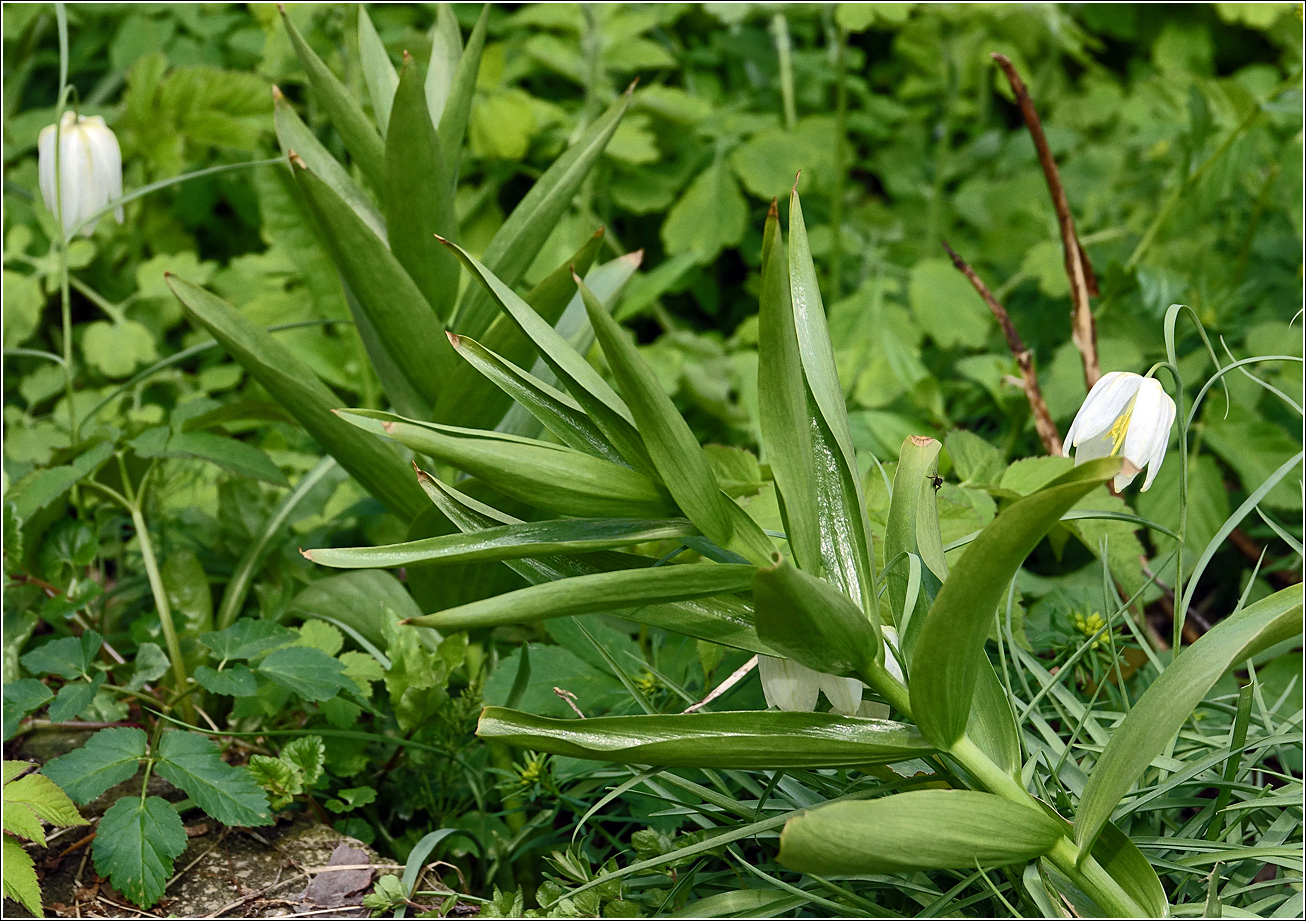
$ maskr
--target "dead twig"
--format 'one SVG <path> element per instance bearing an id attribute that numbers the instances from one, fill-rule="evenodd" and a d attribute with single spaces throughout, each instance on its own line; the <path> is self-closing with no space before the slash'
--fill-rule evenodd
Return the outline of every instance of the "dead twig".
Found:
<path id="1" fill-rule="evenodd" d="M 758 656 L 755 655 L 703 698 L 687 707 L 683 712 L 688 713 L 697 711 L 722 695 L 758 666 Z"/>
<path id="2" fill-rule="evenodd" d="M 1014 93 L 1031 136 L 1051 195 L 1062 239 L 1066 271 L 1070 282 L 1072 305 L 1072 339 L 1081 355 L 1086 385 L 1090 389 L 1102 375 L 1097 352 L 1095 322 L 1091 310 L 1090 297 L 1098 294 L 1097 282 L 1087 255 L 1079 242 L 1063 185 L 1034 104 L 1022 79 L 1009 58 L 998 52 L 990 55 L 1002 69 Z"/>
<path id="3" fill-rule="evenodd" d="M 1040 439 L 1049 455 L 1061 456 L 1063 448 L 1061 436 L 1044 400 L 1033 365 L 1031 352 L 1025 345 L 1004 307 L 990 291 L 971 266 L 954 251 L 945 240 L 942 245 L 956 267 L 967 279 L 985 302 L 998 321 L 1010 350 L 1020 369 L 1022 385 L 1034 419 L 1035 427 Z"/>

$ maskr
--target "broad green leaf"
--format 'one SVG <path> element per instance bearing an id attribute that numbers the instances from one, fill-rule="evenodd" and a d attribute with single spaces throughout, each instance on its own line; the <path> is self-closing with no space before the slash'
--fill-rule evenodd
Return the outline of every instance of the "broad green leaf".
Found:
<path id="1" fill-rule="evenodd" d="M 488 707 L 482 712 L 476 735 L 524 748 L 577 758 L 661 767 L 706 767 L 728 769 L 768 769 L 846 767 L 891 763 L 929 755 L 932 749 L 913 727 L 900 723 L 820 713 L 761 711 L 595 717 L 582 720 L 548 718 L 497 707 Z"/>
<path id="2" fill-rule="evenodd" d="M 76 802 L 82 804 L 88 803 L 109 788 L 134 776 L 147 749 L 145 731 L 134 728 L 111 728 L 101 730 L 91 736 L 83 746 L 48 762 L 42 767 L 41 772 L 48 777 Z"/>
<path id="3" fill-rule="evenodd" d="M 87 630 L 79 637 L 67 637 L 51 641 L 23 655 L 20 660 L 24 668 L 35 674 L 54 674 L 68 680 L 86 676 L 102 645 L 102 637 L 93 630 Z"/>
<path id="4" fill-rule="evenodd" d="M 342 410 L 338 415 L 362 429 L 391 438 L 408 447 L 479 478 L 506 495 L 547 511 L 581 517 L 667 517 L 678 513 L 673 501 L 664 489 L 634 470 L 558 445 L 494 433 L 423 423 L 386 413 L 363 410 Z"/>
<path id="5" fill-rule="evenodd" d="M 218 670 L 205 666 L 200 666 L 194 670 L 193 678 L 202 687 L 211 693 L 229 696 L 242 697 L 254 696 L 258 690 L 256 678 L 249 668 L 240 664 L 234 664 Z"/>
<path id="6" fill-rule="evenodd" d="M 725 158 L 716 158 L 702 170 L 668 212 L 661 231 L 661 238 L 668 254 L 691 253 L 699 262 L 708 263 L 716 259 L 724 248 L 736 246 L 742 239 L 747 229 L 748 212 L 747 203 Z"/>
<path id="7" fill-rule="evenodd" d="M 227 825 L 252 827 L 272 824 L 266 796 L 256 783 L 248 770 L 231 766 L 222 761 L 218 748 L 213 742 L 198 733 L 171 730 L 163 734 L 159 744 L 154 771 L 184 792 L 208 815 Z"/>
<path id="8" fill-rule="evenodd" d="M 662 566 L 587 574 L 551 581 L 415 619 L 413 623 L 448 631 L 526 622 L 547 618 L 598 612 L 613 613 L 628 608 L 691 600 L 743 591 L 751 585 L 755 568 L 750 565 L 712 564 Z"/>
<path id="9" fill-rule="evenodd" d="M 213 630 L 213 600 L 208 577 L 198 556 L 188 548 L 181 548 L 170 553 L 161 567 L 160 575 L 169 603 L 173 620 L 180 634 L 188 638 Z"/>
<path id="10" fill-rule="evenodd" d="M 174 432 L 167 426 L 157 426 L 148 429 L 129 443 L 137 455 L 144 458 L 194 458 L 211 462 L 240 476 L 263 480 L 279 486 L 289 486 L 285 476 L 273 461 L 259 448 L 230 437 L 204 431 Z"/>
<path id="11" fill-rule="evenodd" d="M 90 707 L 98 691 L 105 681 L 105 673 L 98 673 L 92 679 L 75 681 L 64 685 L 56 695 L 48 710 L 48 717 L 55 722 L 67 722 Z"/>
<path id="12" fill-rule="evenodd" d="M 262 676 L 294 692 L 308 701 L 321 701 L 330 699 L 343 690 L 349 690 L 354 687 L 352 681 L 344 675 L 344 666 L 336 659 L 316 649 L 303 646 L 288 646 L 274 651 L 259 663 L 257 670 Z"/>
<path id="13" fill-rule="evenodd" d="M 346 168 L 339 163 L 321 143 L 313 132 L 299 117 L 279 89 L 274 87 L 274 124 L 282 154 L 289 158 L 292 153 L 298 157 L 337 194 L 380 239 L 386 238 L 384 222 L 372 201 L 356 184 Z"/>
<path id="14" fill-rule="evenodd" d="M 460 30 L 452 5 L 441 2 L 437 7 L 436 20 L 431 32 L 432 44 L 425 84 L 425 92 L 430 123 L 434 126 L 438 126 L 449 99 L 455 76 L 463 52 Z"/>
<path id="15" fill-rule="evenodd" d="M 445 152 L 445 165 L 448 172 L 447 183 L 451 189 L 456 187 L 462 149 L 478 75 L 486 36 L 490 6 L 486 3 L 459 57 L 440 114 L 431 111 L 432 121 L 437 123 L 441 150 Z M 450 10 L 442 16 L 437 11 L 437 30 L 447 33 L 456 31 L 457 25 Z M 430 85 L 428 81 L 428 104 L 431 104 Z M 451 47 L 450 39 L 446 36 L 445 45 Z M 436 58 L 433 48 L 432 62 Z"/>
<path id="16" fill-rule="evenodd" d="M 305 167 L 295 170 L 296 180 L 340 273 L 385 350 L 408 382 L 430 404 L 434 403 L 444 377 L 454 359 L 434 309 L 391 251 L 321 179 Z M 411 224 L 404 232 L 415 233 Z"/>
<path id="17" fill-rule="evenodd" d="M 534 377 L 516 365 L 507 361 L 470 338 L 450 333 L 449 339 L 457 354 L 486 379 L 528 411 L 562 442 L 570 447 L 619 464 L 624 461 L 581 407 L 571 397 Z"/>
<path id="18" fill-rule="evenodd" d="M 381 188 L 384 172 L 384 147 L 381 137 L 362 109 L 343 84 L 309 46 L 283 10 L 282 19 L 297 55 L 305 71 L 309 85 L 358 166 L 374 188 Z"/>
<path id="19" fill-rule="evenodd" d="M 950 747 L 964 734 L 985 658 L 984 645 L 996 611 L 1017 571 L 1042 538 L 1075 502 L 1119 472 L 1120 458 L 1105 458 L 1088 462 L 1059 477 L 1039 491 L 1020 500 L 999 514 L 967 548 L 943 585 L 922 624 L 912 660 L 910 688 L 913 717 L 927 737 L 942 750 Z"/>
<path id="20" fill-rule="evenodd" d="M 248 618 L 239 621 L 222 631 L 206 633 L 199 636 L 199 641 L 211 650 L 216 658 L 221 661 L 251 659 L 294 642 L 295 636 L 287 629 L 272 621 Z"/>
<path id="21" fill-rule="evenodd" d="M 412 479 L 408 468 L 392 449 L 335 416 L 332 411 L 342 404 L 295 355 L 245 316 L 208 292 L 175 276 L 169 276 L 168 283 L 191 317 L 212 334 L 230 353 L 353 477 L 392 512 L 408 521 L 428 506 Z"/>
<path id="22" fill-rule="evenodd" d="M 80 454 L 72 463 L 40 470 L 20 484 L 15 484 L 4 497 L 6 507 L 11 507 L 18 522 L 25 522 L 35 514 L 65 493 L 76 483 L 95 472 L 114 452 L 114 444 L 104 441 Z"/>
<path id="23" fill-rule="evenodd" d="M 724 549 L 735 544 L 757 563 L 763 563 L 774 549 L 770 542 L 749 517 L 735 513 L 738 507 L 723 493 L 695 435 L 663 389 L 656 375 L 637 351 L 633 342 L 581 280 L 576 279 L 591 324 L 656 471 L 688 518 L 711 540 Z"/>
<path id="24" fill-rule="evenodd" d="M 697 532 L 686 519 L 646 520 L 600 518 L 534 522 L 502 526 L 466 535 L 460 533 L 383 546 L 352 548 L 326 548 L 303 551 L 303 555 L 312 562 L 336 568 L 392 568 L 420 563 L 447 564 L 475 561 L 497 561 L 527 557 L 587 553 L 650 541 L 672 539 Z"/>
<path id="25" fill-rule="evenodd" d="M 1176 658 L 1151 685 L 1115 731 L 1091 772 L 1079 804 L 1075 825 L 1075 838 L 1082 852 L 1091 846 L 1124 795 L 1170 742 L 1221 675 L 1263 650 L 1302 634 L 1303 586 L 1299 583 L 1264 598 L 1220 622 Z"/>
<path id="26" fill-rule="evenodd" d="M 41 892 L 33 860 L 16 839 L 8 835 L 3 835 L 3 888 L 4 897 L 18 902 L 31 913 L 32 917 L 45 917 L 41 901 Z"/>
<path id="27" fill-rule="evenodd" d="M 873 664 L 883 658 L 883 642 L 876 622 L 866 616 L 852 599 L 824 580 L 799 570 L 776 554 L 773 566 L 757 568 L 753 581 L 756 628 L 761 639 L 790 658 L 819 672 L 861 678 L 869 673 Z"/>
<path id="28" fill-rule="evenodd" d="M 387 131 L 399 78 L 364 4 L 359 4 L 357 8 L 359 53 L 364 79 L 380 133 L 388 139 Z"/>
<path id="29" fill-rule="evenodd" d="M 287 610 L 290 615 L 321 618 L 325 621 L 353 631 L 375 646 L 384 645 L 384 626 L 424 614 L 404 585 L 390 573 L 378 571 L 360 571 L 343 573 L 315 580 L 291 600 Z M 432 631 L 419 631 L 424 643 L 433 651 L 440 637 Z"/>
<path id="30" fill-rule="evenodd" d="M 569 148 L 545 171 L 495 234 L 481 259 L 507 287 L 518 283 L 561 218 L 568 210 L 579 187 L 599 158 L 629 105 L 631 95 L 629 89 Z M 496 311 L 490 295 L 477 285 L 467 291 L 456 315 L 454 325 L 458 332 L 479 338 L 494 318 Z M 442 148 L 450 149 L 451 145 L 442 143 Z"/>
<path id="31" fill-rule="evenodd" d="M 296 768 L 302 776 L 306 785 L 311 786 L 316 783 L 323 773 L 326 760 L 326 751 L 324 741 L 319 736 L 304 736 L 287 743 L 279 753 L 280 759 Z"/>
<path id="32" fill-rule="evenodd" d="M 44 683 L 35 679 L 21 679 L 17 681 L 6 683 L 3 687 L 3 737 L 6 742 L 16 733 L 22 719 L 51 700 L 54 695 Z"/>
<path id="33" fill-rule="evenodd" d="M 759 639 L 754 628 L 752 603 L 733 594 L 667 604 L 653 605 L 635 610 L 613 612 L 626 619 L 724 645 L 770 655 L 779 654 Z M 532 584 L 600 572 L 614 572 L 652 564 L 649 558 L 611 552 L 601 552 L 577 557 L 545 557 L 506 561 L 508 566 Z M 503 514 L 422 473 L 420 480 L 433 502 L 466 534 L 505 524 L 520 524 L 519 520 Z"/>
<path id="34" fill-rule="evenodd" d="M 796 189 L 790 195 L 790 235 L 787 252 L 792 326 L 807 393 L 807 411 L 812 432 L 813 458 L 809 468 L 814 474 L 820 553 L 827 577 L 873 617 L 879 617 L 868 521 L 848 423 L 847 414 L 799 201 Z M 759 365 L 765 364 L 770 355 L 761 355 Z"/>
<path id="35" fill-rule="evenodd" d="M 119 798 L 106 812 L 100 822 L 93 847 L 94 865 L 99 874 L 109 879 L 114 888 L 141 907 L 153 905 L 163 894 L 167 879 L 171 876 L 174 860 L 185 850 L 188 839 L 179 815 L 169 802 L 157 796 Z"/>
<path id="36" fill-rule="evenodd" d="M 781 835 L 779 862 L 793 870 L 824 876 L 881 873 L 912 873 L 930 869 L 971 870 L 1026 862 L 1047 853 L 1062 836 L 1058 823 L 1035 809 L 987 793 L 964 790 L 920 790 L 885 796 L 874 800 L 828 804 L 790 818 Z"/>
<path id="37" fill-rule="evenodd" d="M 904 441 L 898 459 L 885 534 L 885 560 L 896 558 L 901 553 L 915 554 L 922 562 L 921 585 L 912 611 L 905 611 L 910 568 L 902 562 L 884 573 L 890 598 L 890 606 L 899 628 L 903 651 L 910 663 L 915 640 L 924 621 L 924 617 L 947 574 L 939 529 L 936 495 L 933 480 L 936 474 L 941 445 L 936 439 L 913 435 Z"/>
<path id="38" fill-rule="evenodd" d="M 456 236 L 458 226 L 451 187 L 442 180 L 446 170 L 436 131 L 429 118 L 421 76 L 411 58 L 405 59 L 394 98 L 394 110 L 386 140 L 383 194 L 388 240 L 392 252 L 440 321 L 446 321 L 455 309 L 458 286 L 459 267 L 455 258 L 435 238 Z M 438 363 L 428 374 L 437 374 Z"/>
<path id="39" fill-rule="evenodd" d="M 490 379 L 467 368 L 456 368 L 450 373 L 433 414 L 434 420 L 449 424 L 481 428 L 493 428 L 511 406 L 514 397 L 503 391 Z M 524 301 L 550 326 L 554 326 L 577 295 L 571 275 L 573 269 L 582 274 L 588 271 L 602 243 L 603 233 L 601 227 L 579 250 L 525 295 Z M 535 347 L 509 315 L 503 314 L 495 318 L 479 341 L 484 349 L 513 365 L 525 367 L 537 358 Z"/>

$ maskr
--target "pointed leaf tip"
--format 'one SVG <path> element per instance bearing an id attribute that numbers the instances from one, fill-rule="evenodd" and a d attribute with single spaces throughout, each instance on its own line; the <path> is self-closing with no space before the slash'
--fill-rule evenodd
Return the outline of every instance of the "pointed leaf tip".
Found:
<path id="1" fill-rule="evenodd" d="M 779 215 L 778 208 L 778 198 L 774 196 L 768 208 L 767 219 L 769 220 L 774 219 L 778 220 Z"/>
<path id="2" fill-rule="evenodd" d="M 452 331 L 446 330 L 445 333 L 448 340 L 454 348 L 459 348 L 461 341 L 461 337 Z"/>
<path id="3" fill-rule="evenodd" d="M 801 178 L 802 169 L 800 169 L 796 174 L 794 183 L 791 189 L 791 196 L 797 195 L 797 186 Z"/>

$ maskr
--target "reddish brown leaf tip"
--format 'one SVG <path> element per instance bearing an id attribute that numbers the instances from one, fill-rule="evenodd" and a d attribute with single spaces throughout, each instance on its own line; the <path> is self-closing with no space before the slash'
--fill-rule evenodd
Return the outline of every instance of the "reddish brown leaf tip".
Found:
<path id="1" fill-rule="evenodd" d="M 292 165 L 304 170 L 308 169 L 307 165 L 303 159 L 292 149 L 287 152 L 288 159 Z"/>
<path id="2" fill-rule="evenodd" d="M 791 196 L 797 194 L 797 186 L 801 178 L 802 170 L 800 169 L 797 173 L 795 177 L 794 183 L 791 189 Z"/>
<path id="3" fill-rule="evenodd" d="M 275 102 L 285 102 L 285 96 L 275 83 L 272 87 L 272 95 Z"/>
<path id="4" fill-rule="evenodd" d="M 768 209 L 767 220 L 774 218 L 778 220 L 778 198 L 773 197 Z"/>
<path id="5" fill-rule="evenodd" d="M 412 57 L 408 50 L 404 49 L 402 52 L 402 58 L 405 65 L 412 63 Z"/>
<path id="6" fill-rule="evenodd" d="M 307 551 L 302 548 L 298 548 L 298 552 L 300 552 L 303 557 L 311 561 L 312 559 L 312 550 Z"/>
<path id="7" fill-rule="evenodd" d="M 446 330 L 445 333 L 448 340 L 454 348 L 458 348 L 461 341 L 461 337 L 452 331 Z"/>

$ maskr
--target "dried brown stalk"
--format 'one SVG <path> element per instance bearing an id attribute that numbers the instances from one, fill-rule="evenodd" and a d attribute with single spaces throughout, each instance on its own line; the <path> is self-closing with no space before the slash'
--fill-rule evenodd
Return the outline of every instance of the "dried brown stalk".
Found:
<path id="1" fill-rule="evenodd" d="M 1058 456 L 1062 454 L 1063 444 L 1057 427 L 1051 416 L 1043 396 L 1034 370 L 1031 352 L 1025 345 L 1004 307 L 990 291 L 971 266 L 954 251 L 945 240 L 942 245 L 956 267 L 968 280 L 987 305 L 998 321 L 1010 350 L 1020 369 L 1022 384 L 1033 415 L 1037 433 L 1049 455 Z"/>
<path id="2" fill-rule="evenodd" d="M 1072 339 L 1081 354 L 1086 385 L 1090 389 L 1102 375 L 1097 352 L 1095 322 L 1091 310 L 1090 297 L 1098 294 L 1097 282 L 1089 260 L 1078 239 L 1065 191 L 1034 104 L 1023 81 L 1009 58 L 998 52 L 990 55 L 1000 66 L 1011 86 L 1031 136 L 1052 197 L 1062 238 L 1066 270 L 1070 283 L 1072 303 Z"/>

